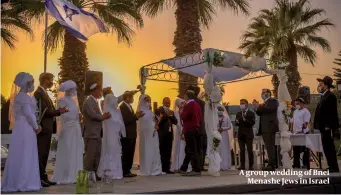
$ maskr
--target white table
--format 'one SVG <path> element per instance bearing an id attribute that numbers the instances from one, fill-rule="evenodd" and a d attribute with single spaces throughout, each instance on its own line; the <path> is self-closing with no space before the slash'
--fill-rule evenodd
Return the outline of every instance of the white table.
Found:
<path id="1" fill-rule="evenodd" d="M 323 151 L 321 136 L 318 132 L 313 134 L 291 134 L 290 139 L 292 146 L 304 146 L 308 148 L 313 152 L 322 153 L 326 160 L 325 155 Z M 264 154 L 264 149 L 262 146 L 264 146 L 264 142 L 261 136 L 255 136 L 254 141 L 253 143 L 257 145 L 257 150 L 262 154 Z M 275 145 L 278 146 L 280 145 L 280 135 L 278 132 L 276 135 Z M 318 163 L 320 168 L 322 168 L 321 161 L 321 155 L 318 155 Z M 262 166 L 264 164 L 264 160 L 263 155 L 260 155 L 260 162 Z M 277 150 L 277 161 L 279 164 L 279 156 L 280 154 Z M 239 147 L 237 145 L 237 151 L 239 151 Z M 235 139 L 236 142 L 239 139 Z M 263 148 L 263 151 L 261 151 L 262 149 Z"/>

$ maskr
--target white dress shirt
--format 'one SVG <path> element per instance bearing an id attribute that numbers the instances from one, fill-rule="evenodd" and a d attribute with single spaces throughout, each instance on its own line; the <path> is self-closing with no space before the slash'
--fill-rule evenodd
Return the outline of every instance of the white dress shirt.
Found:
<path id="1" fill-rule="evenodd" d="M 293 127 L 293 131 L 295 134 L 300 133 L 302 132 L 302 127 L 304 123 L 309 123 L 310 121 L 311 115 L 308 109 L 306 108 L 302 108 L 304 109 L 296 109 L 293 114 L 293 120 L 292 118 Z M 305 133 L 309 132 L 309 127 L 307 126 L 303 131 Z"/>

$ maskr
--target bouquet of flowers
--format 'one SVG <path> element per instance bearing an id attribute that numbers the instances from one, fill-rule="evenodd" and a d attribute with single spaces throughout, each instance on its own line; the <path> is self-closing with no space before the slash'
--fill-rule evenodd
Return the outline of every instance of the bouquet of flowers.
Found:
<path id="1" fill-rule="evenodd" d="M 224 66 L 223 65 L 223 62 L 225 58 L 223 54 L 223 52 L 216 52 L 214 53 L 213 62 L 213 66 L 220 67 Z"/>
<path id="2" fill-rule="evenodd" d="M 54 137 L 51 143 L 50 150 L 53 151 L 57 151 L 58 143 L 57 139 L 55 138 Z"/>
<path id="3" fill-rule="evenodd" d="M 213 134 L 213 151 L 217 152 L 218 150 L 218 148 L 220 144 L 222 138 L 221 134 L 217 131 L 214 131 Z"/>
<path id="4" fill-rule="evenodd" d="M 292 112 L 292 105 L 288 102 L 290 101 L 285 101 L 285 106 L 283 110 L 282 109 L 282 113 L 284 117 L 286 124 L 290 125 L 288 124 L 290 124 L 290 119 Z"/>
<path id="5" fill-rule="evenodd" d="M 39 129 L 42 129 L 41 124 L 41 122 L 46 111 L 47 111 L 47 106 L 43 111 L 42 109 L 41 100 L 39 100 L 39 106 L 36 113 L 37 118 L 37 122 Z"/>

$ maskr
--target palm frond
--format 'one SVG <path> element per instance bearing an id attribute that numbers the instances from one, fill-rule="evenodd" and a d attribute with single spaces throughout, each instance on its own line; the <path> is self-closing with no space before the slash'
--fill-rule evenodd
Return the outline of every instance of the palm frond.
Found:
<path id="1" fill-rule="evenodd" d="M 305 45 L 303 46 L 299 45 L 295 45 L 297 52 L 306 62 L 310 62 L 313 66 L 315 62 L 316 61 L 317 55 L 315 51 L 309 47 Z"/>
<path id="2" fill-rule="evenodd" d="M 232 10 L 236 13 L 238 14 L 240 11 L 242 14 L 249 15 L 250 13 L 250 8 L 249 1 L 247 0 L 210 0 L 216 5 L 219 7 L 223 8 L 227 8 Z"/>
<path id="3" fill-rule="evenodd" d="M 1 28 L 1 38 L 2 40 L 9 48 L 14 49 L 15 49 L 15 44 L 13 43 L 17 42 L 17 37 L 12 33 L 8 30 L 3 28 Z"/>
<path id="4" fill-rule="evenodd" d="M 213 19 L 213 15 L 217 14 L 216 13 L 216 11 L 213 5 L 207 0 L 197 0 L 198 3 L 199 15 L 201 23 L 205 26 L 204 27 L 208 28 L 211 23 L 212 23 Z"/>
<path id="5" fill-rule="evenodd" d="M 53 52 L 58 48 L 58 46 L 62 45 L 64 40 L 65 28 L 57 21 L 56 21 L 48 27 L 47 32 L 47 45 L 48 51 Z M 45 39 L 44 35 L 42 36 L 43 44 L 45 44 Z"/>
<path id="6" fill-rule="evenodd" d="M 311 45 L 320 47 L 326 52 L 331 52 L 330 42 L 326 39 L 322 37 L 310 35 L 307 38 L 307 40 Z"/>
<path id="7" fill-rule="evenodd" d="M 173 3 L 173 1 L 171 0 L 136 0 L 137 2 L 137 6 L 141 8 L 142 11 L 146 13 L 146 15 L 150 17 L 154 17 L 158 14 L 171 7 Z"/>
<path id="8" fill-rule="evenodd" d="M 112 32 L 117 32 L 118 42 L 124 42 L 128 44 L 129 45 L 131 45 L 133 35 L 135 34 L 133 30 L 132 30 L 127 22 L 120 16 L 115 12 L 114 12 L 107 6 L 99 4 L 94 4 L 92 8 L 105 23 L 109 28 Z"/>

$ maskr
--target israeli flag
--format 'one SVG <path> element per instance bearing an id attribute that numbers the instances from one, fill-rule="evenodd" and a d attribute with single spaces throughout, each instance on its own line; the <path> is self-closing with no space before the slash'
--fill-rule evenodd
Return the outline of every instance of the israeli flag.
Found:
<path id="1" fill-rule="evenodd" d="M 78 39 L 83 42 L 87 41 L 89 37 L 97 33 L 102 32 L 108 32 L 103 22 L 95 15 L 77 7 L 71 3 L 67 0 L 46 0 L 45 3 L 46 10 L 62 25 Z"/>

